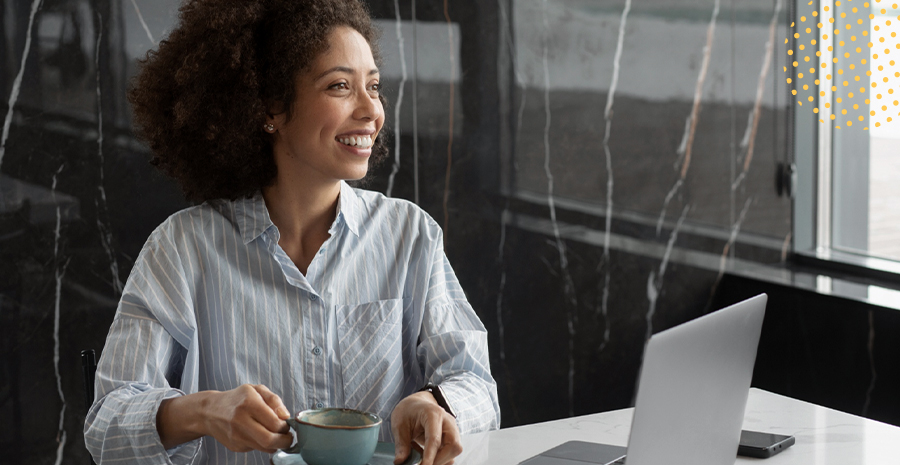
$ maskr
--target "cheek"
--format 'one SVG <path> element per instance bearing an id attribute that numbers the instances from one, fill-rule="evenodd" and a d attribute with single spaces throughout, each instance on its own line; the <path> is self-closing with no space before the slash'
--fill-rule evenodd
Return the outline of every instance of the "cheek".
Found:
<path id="1" fill-rule="evenodd" d="M 378 116 L 376 121 L 376 125 L 379 130 L 383 126 L 385 118 L 385 114 L 382 102 L 379 100 L 376 105 L 376 107 L 378 112 Z"/>

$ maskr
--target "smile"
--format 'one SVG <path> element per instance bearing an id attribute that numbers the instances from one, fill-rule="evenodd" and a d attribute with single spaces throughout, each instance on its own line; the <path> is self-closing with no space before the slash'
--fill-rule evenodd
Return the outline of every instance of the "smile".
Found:
<path id="1" fill-rule="evenodd" d="M 341 143 L 353 147 L 364 149 L 370 148 L 373 144 L 373 140 L 371 136 L 364 135 L 366 136 L 360 136 L 338 137 L 337 140 Z"/>

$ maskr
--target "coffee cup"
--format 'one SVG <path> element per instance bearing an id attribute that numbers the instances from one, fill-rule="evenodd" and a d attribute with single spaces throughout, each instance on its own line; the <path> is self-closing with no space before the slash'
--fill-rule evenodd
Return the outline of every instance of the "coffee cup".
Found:
<path id="1" fill-rule="evenodd" d="M 297 441 L 286 453 L 300 453 L 304 462 L 309 465 L 364 465 L 370 460 L 374 453 L 382 420 L 377 415 L 359 410 L 336 408 L 324 408 L 301 411 L 287 422 L 296 433 Z"/>

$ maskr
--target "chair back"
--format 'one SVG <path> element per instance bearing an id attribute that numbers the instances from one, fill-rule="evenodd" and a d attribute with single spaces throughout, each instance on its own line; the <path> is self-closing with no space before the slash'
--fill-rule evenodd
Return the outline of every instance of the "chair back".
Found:
<path id="1" fill-rule="evenodd" d="M 81 352 L 85 398 L 85 413 L 89 412 L 94 400 L 94 381 L 96 368 L 97 366 L 95 352 L 93 349 L 81 350 Z M 93 459 L 89 461 L 90 465 L 94 465 Z"/>
<path id="2" fill-rule="evenodd" d="M 88 411 L 92 405 L 94 400 L 94 382 L 96 367 L 97 367 L 95 353 L 93 349 L 81 350 L 84 385 L 86 411 Z"/>

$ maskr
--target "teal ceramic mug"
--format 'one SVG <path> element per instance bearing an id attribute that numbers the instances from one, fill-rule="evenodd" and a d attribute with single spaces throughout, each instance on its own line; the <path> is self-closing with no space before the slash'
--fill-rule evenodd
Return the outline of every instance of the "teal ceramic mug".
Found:
<path id="1" fill-rule="evenodd" d="M 371 413 L 351 409 L 333 408 L 304 410 L 286 421 L 296 433 L 297 443 L 285 452 L 292 453 L 299 453 L 304 461 L 309 465 L 364 465 L 370 460 L 374 453 L 382 420 L 378 416 Z"/>

